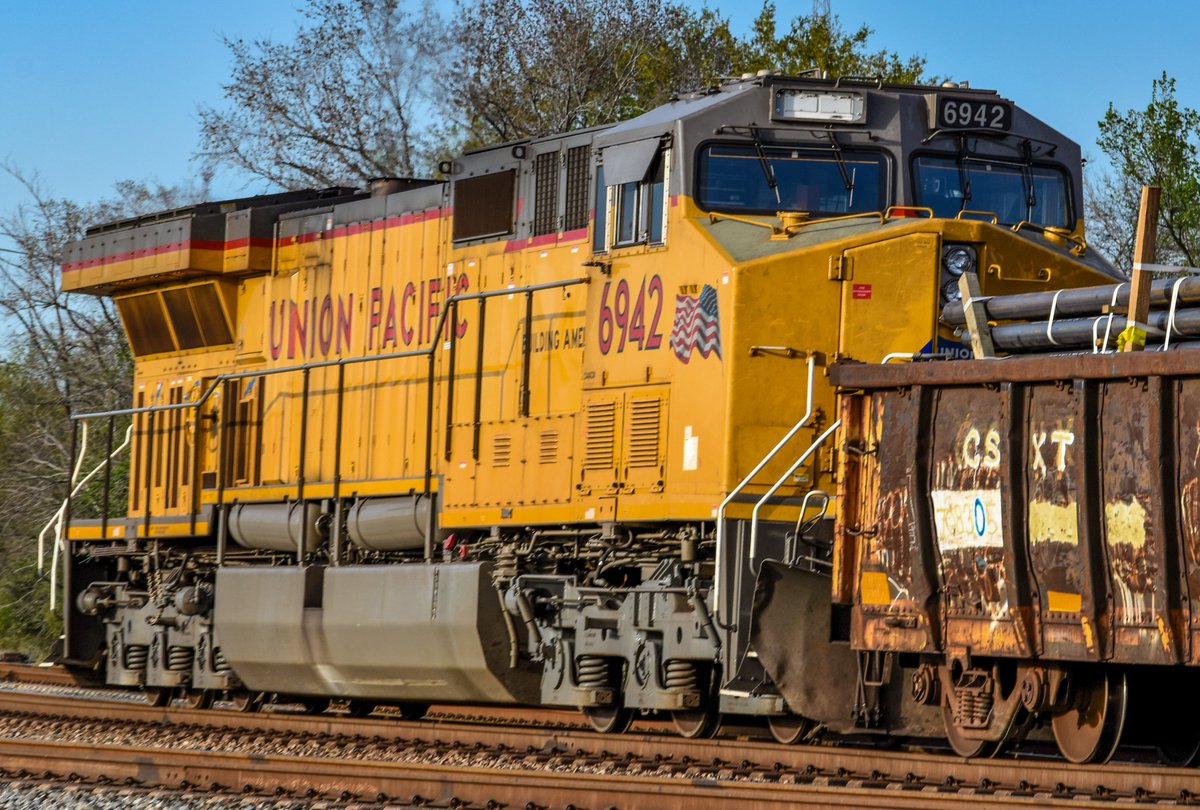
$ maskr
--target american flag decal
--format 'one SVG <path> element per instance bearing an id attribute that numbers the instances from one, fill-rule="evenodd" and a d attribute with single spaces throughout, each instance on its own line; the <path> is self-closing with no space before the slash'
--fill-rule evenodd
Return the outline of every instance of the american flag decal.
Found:
<path id="1" fill-rule="evenodd" d="M 705 358 L 714 353 L 721 359 L 720 331 L 717 290 L 709 285 L 704 285 L 699 296 L 677 295 L 673 326 L 669 338 L 669 344 L 681 362 L 688 363 L 695 349 Z"/>

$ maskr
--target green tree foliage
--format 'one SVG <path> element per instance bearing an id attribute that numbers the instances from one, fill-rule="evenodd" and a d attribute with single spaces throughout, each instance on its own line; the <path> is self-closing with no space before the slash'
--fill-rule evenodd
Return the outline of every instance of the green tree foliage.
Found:
<path id="1" fill-rule="evenodd" d="M 747 38 L 732 35 L 727 17 L 707 7 L 697 11 L 684 4 L 661 0 L 485 0 L 477 4 L 460 3 L 459 56 L 450 74 L 445 116 L 460 122 L 469 144 L 513 140 L 613 122 L 645 112 L 681 91 L 699 89 L 718 83 L 723 78 L 770 68 L 790 75 L 815 68 L 831 75 L 879 76 L 886 81 L 910 83 L 926 80 L 924 57 L 903 58 L 891 51 L 868 51 L 867 43 L 872 31 L 866 24 L 846 33 L 837 17 L 797 17 L 780 26 L 774 4 L 766 1 Z"/>
<path id="2" fill-rule="evenodd" d="M 7 246 L 0 254 L 0 315 L 9 332 L 9 349 L 0 360 L 0 650 L 17 650 L 42 654 L 57 633 L 57 618 L 48 611 L 48 579 L 38 572 L 37 537 L 65 498 L 73 462 L 70 414 L 127 407 L 132 387 L 131 357 L 111 300 L 61 290 L 61 272 L 65 244 L 84 235 L 85 227 L 147 212 L 177 207 L 207 196 L 204 188 L 171 188 L 129 181 L 118 183 L 114 197 L 88 206 L 48 194 L 36 178 L 11 167 L 2 168 L 26 187 L 28 201 L 0 218 L 0 240 Z M 81 491 L 76 516 L 99 517 L 101 478 Z M 93 430 L 85 468 L 90 469 L 104 456 L 105 432 Z M 120 472 L 112 475 L 111 510 L 121 512 L 126 499 Z M 116 440 L 119 444 L 124 425 L 117 425 Z"/>
<path id="3" fill-rule="evenodd" d="M 792 75 L 815 68 L 831 76 L 877 76 L 888 82 L 903 83 L 921 83 L 935 80 L 925 75 L 926 59 L 919 55 L 904 57 L 890 50 L 869 51 L 867 43 L 874 31 L 865 23 L 850 32 L 844 30 L 837 15 L 823 16 L 798 16 L 786 23 L 786 29 L 781 33 L 774 2 L 767 1 L 754 21 L 750 37 L 738 43 L 734 67 L 737 72 L 754 72 L 765 69 L 773 69 Z"/>
<path id="4" fill-rule="evenodd" d="M 365 179 L 387 176 L 409 177 L 428 168 L 431 151 L 437 151 L 434 133 L 424 131 L 431 109 L 429 99 L 442 89 L 440 78 L 448 49 L 448 28 L 429 1 L 411 11 L 399 0 L 312 0 L 302 11 L 304 20 L 292 41 L 226 39 L 233 62 L 232 76 L 224 87 L 227 104 L 222 108 L 201 107 L 201 157 L 209 168 L 231 167 L 285 189 L 359 184 Z"/>
<path id="5" fill-rule="evenodd" d="M 438 160 L 464 148 L 610 123 L 634 116 L 663 103 L 680 91 L 705 88 L 727 77 L 767 68 L 793 73 L 816 67 L 835 75 L 879 75 L 890 81 L 911 82 L 923 78 L 924 58 L 868 49 L 869 26 L 844 31 L 837 17 L 799 17 L 780 23 L 773 3 L 765 3 L 747 37 L 734 36 L 727 17 L 708 7 L 697 10 L 678 0 L 459 0 L 453 21 L 441 17 L 427 0 L 310 0 L 292 41 L 226 39 L 233 64 L 223 107 L 201 107 L 201 157 L 209 171 L 228 167 L 283 188 L 361 184 L 370 177 L 428 174 Z"/>
<path id="6" fill-rule="evenodd" d="M 1131 267 L 1133 240 L 1142 185 L 1161 186 L 1158 252 L 1160 263 L 1177 263 L 1196 267 L 1200 252 L 1200 113 L 1180 103 L 1176 96 L 1176 80 L 1165 73 L 1152 84 L 1150 103 L 1144 109 L 1119 112 L 1111 103 L 1099 125 L 1101 134 L 1098 143 L 1112 162 L 1113 173 L 1092 177 L 1089 186 L 1089 233 L 1093 243 L 1127 271 Z"/>

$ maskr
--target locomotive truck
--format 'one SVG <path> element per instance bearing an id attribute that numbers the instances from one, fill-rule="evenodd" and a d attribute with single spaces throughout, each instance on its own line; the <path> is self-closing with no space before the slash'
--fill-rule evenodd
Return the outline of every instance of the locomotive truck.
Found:
<path id="1" fill-rule="evenodd" d="M 978 753 L 969 736 L 1011 740 L 1012 726 L 962 729 L 952 672 L 976 674 L 961 648 L 986 637 L 987 616 L 945 645 L 936 586 L 906 592 L 925 612 L 872 611 L 875 598 L 893 604 L 892 550 L 866 542 L 859 485 L 867 463 L 911 465 L 910 447 L 885 458 L 839 410 L 828 368 L 838 362 L 969 355 L 958 328 L 940 317 L 967 272 L 992 296 L 1096 285 L 1118 276 L 1084 239 L 1079 146 L 997 93 L 955 84 L 926 87 L 762 73 L 690 94 L 624 123 L 470 150 L 441 165 L 442 181 L 408 179 L 207 203 L 97 226 L 67 249 L 62 288 L 113 298 L 135 357 L 132 408 L 77 416 L 76 452 L 102 461 L 90 483 L 93 507 L 69 500 L 63 536 L 64 662 L 167 701 L 206 706 L 218 698 L 250 711 L 272 697 L 366 713 L 381 705 L 418 717 L 431 702 L 538 704 L 579 708 L 598 731 L 622 731 L 636 714 L 663 713 L 687 736 L 711 734 L 723 714 L 764 718 L 782 742 L 820 732 L 950 738 L 963 753 Z M 128 504 L 112 496 L 123 428 L 129 423 Z M 1006 421 L 997 437 L 983 424 L 973 452 L 986 459 L 1008 440 Z M 918 529 L 903 514 L 892 529 L 907 536 Z"/>

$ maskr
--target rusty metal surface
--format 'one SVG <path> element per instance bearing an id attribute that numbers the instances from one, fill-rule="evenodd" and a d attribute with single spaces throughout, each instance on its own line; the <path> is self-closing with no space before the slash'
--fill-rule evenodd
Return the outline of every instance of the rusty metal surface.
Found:
<path id="1" fill-rule="evenodd" d="M 1169 424 L 1170 403 L 1160 377 L 1147 380 L 1124 380 L 1102 385 L 1100 453 L 1103 471 L 1102 508 L 1112 603 L 1113 658 L 1121 662 L 1167 664 L 1179 662 L 1182 653 L 1174 617 L 1179 616 L 1177 569 L 1179 558 L 1168 523 L 1173 524 L 1168 511 L 1174 499 L 1166 496 L 1174 454 L 1163 438 L 1164 410 Z"/>
<path id="2" fill-rule="evenodd" d="M 942 385 L 1017 382 L 1035 382 L 1077 379 L 1112 379 L 1128 377 L 1160 376 L 1177 377 L 1200 376 L 1200 351 L 1044 355 L 982 360 L 964 360 L 882 364 L 836 363 L 829 367 L 829 375 L 834 385 L 847 389 L 870 389 L 922 385 Z"/>
<path id="3" fill-rule="evenodd" d="M 1027 656 L 1032 650 L 1022 608 L 1028 604 L 1023 549 L 1023 511 L 1019 498 L 1014 498 L 1011 482 L 1013 461 L 1009 441 L 1014 429 L 1009 416 L 1010 399 L 1008 389 L 952 388 L 937 391 L 932 440 L 933 475 L 929 492 L 934 511 L 933 534 L 940 565 L 942 606 L 945 616 L 945 644 L 948 649 L 985 650 L 994 655 Z"/>
<path id="4" fill-rule="evenodd" d="M 879 490 L 878 536 L 866 545 L 883 551 L 861 555 L 863 578 L 876 566 L 901 582 L 921 548 L 938 556 L 937 596 L 942 608 L 945 650 L 1011 658 L 1149 664 L 1200 663 L 1194 641 L 1200 634 L 1200 402 L 1200 352 L 1068 356 L 877 366 L 842 365 L 834 375 L 846 398 L 862 401 L 858 413 L 871 415 L 869 425 L 848 425 L 848 430 L 871 430 L 880 452 L 865 460 L 857 476 Z M 861 632 L 854 641 L 869 649 L 911 651 L 891 632 Z M 913 417 L 905 405 L 931 393 L 936 406 L 927 423 Z M 932 468 L 928 482 L 913 465 L 922 440 L 930 442 Z M 867 617 L 876 606 L 859 590 L 860 628 L 871 631 Z M 861 486 L 855 503 L 866 513 L 873 492 Z M 922 504 L 933 510 L 932 523 L 921 524 Z"/>
<path id="5" fill-rule="evenodd" d="M 1082 386 L 1045 385 L 1029 387 L 1025 424 L 1021 434 L 1028 446 L 1025 470 L 1028 505 L 1028 544 L 1035 602 L 1038 607 L 1041 654 L 1055 660 L 1098 660 L 1102 652 L 1097 634 L 1100 623 L 1098 611 L 1104 607 L 1107 590 L 1104 586 L 1102 560 L 1095 561 L 1094 520 L 1089 522 L 1086 503 L 1080 504 L 1079 493 L 1087 488 L 1091 454 L 1087 442 L 1076 439 L 1076 431 L 1094 416 L 1093 398 Z"/>
<path id="6" fill-rule="evenodd" d="M 928 542 L 930 518 L 926 490 L 929 460 L 928 425 L 931 404 L 927 391 L 918 389 L 875 397 L 864 412 L 863 447 L 858 450 L 868 471 L 854 500 L 860 525 L 852 528 L 859 548 L 858 580 L 852 626 L 852 642 L 856 648 L 928 653 L 940 648 L 940 630 L 936 600 L 938 590 L 936 561 Z"/>

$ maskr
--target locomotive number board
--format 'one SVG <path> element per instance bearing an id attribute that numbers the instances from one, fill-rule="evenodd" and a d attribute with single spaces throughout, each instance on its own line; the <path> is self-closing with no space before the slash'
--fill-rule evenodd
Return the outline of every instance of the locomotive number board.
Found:
<path id="1" fill-rule="evenodd" d="M 1011 104 L 990 99 L 966 98 L 933 94 L 930 98 L 931 108 L 931 128 L 938 130 L 959 130 L 963 129 L 980 130 L 1007 131 L 1011 129 L 1013 116 Z"/>

